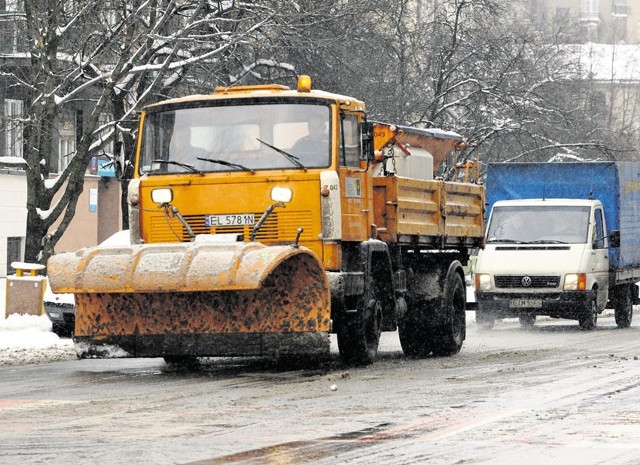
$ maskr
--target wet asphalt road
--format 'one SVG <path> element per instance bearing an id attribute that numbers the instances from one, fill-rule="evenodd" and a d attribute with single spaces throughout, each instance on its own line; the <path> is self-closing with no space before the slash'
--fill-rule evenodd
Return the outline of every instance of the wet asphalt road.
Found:
<path id="1" fill-rule="evenodd" d="M 262 359 L 208 359 L 195 371 L 166 366 L 162 359 L 77 360 L 0 368 L 0 464 L 218 464 L 229 463 L 240 464 L 481 464 L 640 464 L 640 314 L 630 329 L 618 330 L 611 315 L 600 319 L 598 328 L 592 332 L 579 331 L 576 321 L 544 320 L 530 330 L 521 329 L 516 319 L 498 322 L 492 331 L 480 331 L 473 322 L 473 312 L 468 312 L 468 335 L 461 354 L 447 358 L 407 359 L 401 352 L 396 333 L 384 333 L 379 361 L 366 369 L 342 366 L 335 352 L 331 362 L 315 368 L 285 367 Z"/>

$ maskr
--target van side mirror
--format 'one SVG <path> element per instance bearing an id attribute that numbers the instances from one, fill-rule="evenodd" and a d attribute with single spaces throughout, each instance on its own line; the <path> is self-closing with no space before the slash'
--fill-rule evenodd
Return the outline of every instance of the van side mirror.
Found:
<path id="1" fill-rule="evenodd" d="M 610 233 L 609 237 L 609 241 L 610 247 L 617 248 L 621 247 L 620 246 L 620 231 L 618 230 L 611 230 Z"/>

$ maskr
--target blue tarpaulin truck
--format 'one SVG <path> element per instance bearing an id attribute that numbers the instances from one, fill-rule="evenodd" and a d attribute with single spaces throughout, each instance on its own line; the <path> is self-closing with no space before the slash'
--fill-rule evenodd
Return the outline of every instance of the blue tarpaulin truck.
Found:
<path id="1" fill-rule="evenodd" d="M 486 229 L 484 249 L 478 255 L 475 278 L 477 307 L 475 320 L 482 328 L 491 328 L 497 318 L 518 317 L 523 326 L 533 325 L 538 315 L 579 320 L 580 328 L 591 329 L 597 324 L 597 316 L 606 308 L 614 308 L 617 327 L 625 328 L 631 324 L 634 303 L 638 303 L 638 288 L 635 283 L 640 280 L 640 163 L 622 162 L 576 162 L 572 163 L 495 163 L 488 166 L 486 181 L 489 217 Z"/>

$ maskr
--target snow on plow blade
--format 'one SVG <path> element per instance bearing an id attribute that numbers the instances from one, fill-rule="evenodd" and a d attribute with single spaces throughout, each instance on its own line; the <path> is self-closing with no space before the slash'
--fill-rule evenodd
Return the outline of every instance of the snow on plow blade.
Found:
<path id="1" fill-rule="evenodd" d="M 195 243 L 134 245 L 118 247 L 99 247 L 55 255 L 48 261 L 48 274 L 52 290 L 57 293 L 74 293 L 76 305 L 75 344 L 79 357 L 118 357 L 286 355 L 325 355 L 329 354 L 330 303 L 328 282 L 321 264 L 309 249 L 287 246 L 267 246 L 257 243 Z"/>

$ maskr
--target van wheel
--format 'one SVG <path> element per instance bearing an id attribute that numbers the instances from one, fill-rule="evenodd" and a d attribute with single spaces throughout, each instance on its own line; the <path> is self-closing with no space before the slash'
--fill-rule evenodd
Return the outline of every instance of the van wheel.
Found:
<path id="1" fill-rule="evenodd" d="M 525 328 L 530 328 L 534 326 L 536 319 L 536 315 L 534 314 L 524 314 L 519 316 L 519 321 L 521 326 Z"/>
<path id="2" fill-rule="evenodd" d="M 616 295 L 614 299 L 615 321 L 618 328 L 628 328 L 631 324 L 633 313 L 633 303 L 631 292 L 634 287 L 633 285 L 622 285 L 616 291 Z"/>
<path id="3" fill-rule="evenodd" d="M 198 358 L 194 356 L 187 355 L 179 356 L 164 356 L 163 359 L 167 365 L 177 367 L 191 369 L 195 369 L 200 366 L 200 362 Z"/>
<path id="4" fill-rule="evenodd" d="M 475 313 L 475 318 L 476 324 L 480 329 L 485 330 L 491 330 L 494 326 L 496 318 L 492 313 L 486 311 L 482 311 L 478 308 Z"/>
<path id="5" fill-rule="evenodd" d="M 579 318 L 579 325 L 582 330 L 593 330 L 597 325 L 597 320 L 598 316 L 597 309 L 596 298 L 595 296 L 588 304 L 587 308 Z"/>

